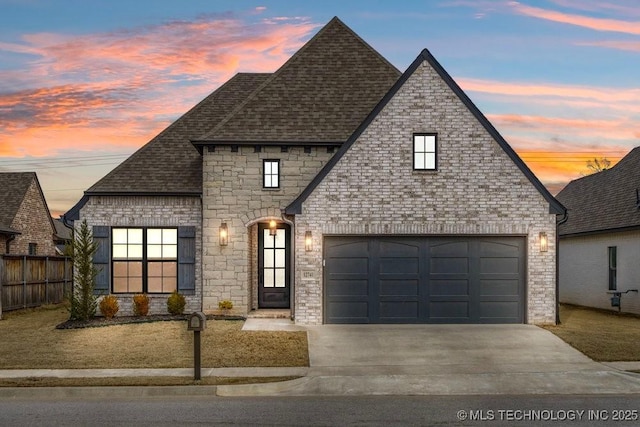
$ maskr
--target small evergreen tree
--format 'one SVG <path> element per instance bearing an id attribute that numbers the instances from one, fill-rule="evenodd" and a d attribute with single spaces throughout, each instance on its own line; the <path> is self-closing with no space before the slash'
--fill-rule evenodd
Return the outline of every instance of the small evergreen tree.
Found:
<path id="1" fill-rule="evenodd" d="M 81 225 L 79 230 L 75 232 L 71 243 L 73 260 L 74 274 L 74 281 L 72 290 L 69 299 L 69 303 L 70 318 L 73 320 L 81 320 L 85 321 L 95 316 L 97 308 L 97 298 L 94 294 L 95 279 L 98 273 L 97 269 L 93 264 L 93 257 L 97 250 L 97 243 L 93 241 L 93 237 L 85 219 Z"/>

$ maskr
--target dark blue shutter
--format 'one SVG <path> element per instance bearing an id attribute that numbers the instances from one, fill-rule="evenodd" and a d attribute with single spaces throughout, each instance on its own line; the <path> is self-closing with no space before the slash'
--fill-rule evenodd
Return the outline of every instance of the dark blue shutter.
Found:
<path id="1" fill-rule="evenodd" d="M 92 261 L 98 271 L 94 288 L 94 293 L 99 294 L 109 294 L 110 288 L 110 264 L 111 266 L 110 251 L 111 247 L 110 242 L 110 227 L 106 226 L 93 226 L 93 230 L 92 233 L 94 242 L 97 243 L 97 250 Z"/>
<path id="2" fill-rule="evenodd" d="M 195 244 L 196 230 L 194 226 L 183 226 L 178 228 L 178 291 L 183 294 L 190 295 L 195 295 L 195 255 L 196 251 Z"/>

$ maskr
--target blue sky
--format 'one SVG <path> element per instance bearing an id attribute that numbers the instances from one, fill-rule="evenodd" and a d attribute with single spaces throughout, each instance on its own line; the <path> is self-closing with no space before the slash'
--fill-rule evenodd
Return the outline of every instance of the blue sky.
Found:
<path id="1" fill-rule="evenodd" d="M 496 0 L 352 1 L 154 1 L 0 0 L 0 171 L 36 170 L 53 214 L 64 212 L 80 198 L 83 191 L 204 97 L 237 72 L 272 72 L 334 16 L 338 17 L 403 72 L 423 48 L 428 48 L 544 183 L 554 192 L 586 171 L 587 159 L 606 157 L 614 162 L 640 143 L 640 3 L 636 0 L 598 1 L 589 0 L 503 1 Z"/>

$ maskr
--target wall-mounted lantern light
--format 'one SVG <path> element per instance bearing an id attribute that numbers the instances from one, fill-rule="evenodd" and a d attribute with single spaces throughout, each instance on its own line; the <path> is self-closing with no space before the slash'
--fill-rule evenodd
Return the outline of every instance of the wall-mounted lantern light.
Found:
<path id="1" fill-rule="evenodd" d="M 277 232 L 277 222 L 274 220 L 270 220 L 269 225 L 269 232 L 270 236 L 276 236 Z"/>
<path id="2" fill-rule="evenodd" d="M 219 228 L 219 242 L 220 246 L 227 246 L 228 244 L 229 239 L 228 230 L 227 224 L 224 222 L 222 222 Z"/>
<path id="3" fill-rule="evenodd" d="M 546 232 L 540 232 L 539 235 L 540 251 L 543 252 L 547 252 L 548 250 L 548 240 Z"/>
<path id="4" fill-rule="evenodd" d="M 313 250 L 313 241 L 312 232 L 310 231 L 306 231 L 305 234 L 305 251 L 309 252 Z"/>

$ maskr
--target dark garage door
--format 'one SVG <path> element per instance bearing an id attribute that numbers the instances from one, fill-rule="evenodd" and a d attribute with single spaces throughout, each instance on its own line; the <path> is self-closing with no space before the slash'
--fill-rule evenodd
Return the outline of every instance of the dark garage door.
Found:
<path id="1" fill-rule="evenodd" d="M 367 237 L 351 236 L 346 237 L 326 237 L 324 243 L 325 268 L 324 273 L 324 302 L 326 323 L 524 323 L 525 265 L 525 237 Z"/>

